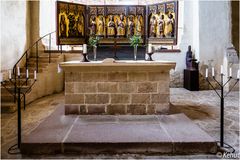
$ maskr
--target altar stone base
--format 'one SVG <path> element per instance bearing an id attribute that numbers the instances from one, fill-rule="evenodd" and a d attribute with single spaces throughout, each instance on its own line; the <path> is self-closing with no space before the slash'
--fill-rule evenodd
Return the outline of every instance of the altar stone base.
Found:
<path id="1" fill-rule="evenodd" d="M 134 115 L 153 114 L 159 113 L 164 114 L 168 112 L 169 108 L 169 73 L 163 72 L 94 72 L 66 72 L 65 77 L 65 114 L 130 114 Z"/>

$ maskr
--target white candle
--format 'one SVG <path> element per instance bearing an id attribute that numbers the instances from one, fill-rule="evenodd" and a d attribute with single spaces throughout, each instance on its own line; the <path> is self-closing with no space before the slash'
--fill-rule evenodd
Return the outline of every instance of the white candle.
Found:
<path id="1" fill-rule="evenodd" d="M 240 79 L 240 69 L 238 69 L 237 75 L 237 79 Z"/>
<path id="2" fill-rule="evenodd" d="M 205 76 L 207 79 L 208 75 L 208 68 L 206 68 L 206 74 Z"/>
<path id="3" fill-rule="evenodd" d="M 62 72 L 61 71 L 60 65 L 58 63 L 58 73 Z"/>
<path id="4" fill-rule="evenodd" d="M 148 44 L 148 53 L 151 53 L 152 51 L 152 44 Z"/>
<path id="5" fill-rule="evenodd" d="M 13 78 L 12 77 L 12 74 L 10 69 L 9 71 L 9 79 Z"/>
<path id="6" fill-rule="evenodd" d="M 29 78 L 29 72 L 27 68 L 26 73 L 26 78 Z"/>
<path id="7" fill-rule="evenodd" d="M 212 67 L 212 76 L 214 77 L 215 76 L 214 67 Z"/>
<path id="8" fill-rule="evenodd" d="M 0 82 L 4 81 L 3 80 L 3 75 L 4 74 L 0 73 Z"/>
<path id="9" fill-rule="evenodd" d="M 223 74 L 223 65 L 221 65 L 220 73 Z"/>
<path id="10" fill-rule="evenodd" d="M 37 74 L 35 69 L 34 74 L 34 78 L 36 81 L 37 77 Z"/>
<path id="11" fill-rule="evenodd" d="M 17 75 L 20 76 L 20 69 L 21 68 L 17 67 Z"/>
<path id="12" fill-rule="evenodd" d="M 229 68 L 229 77 L 232 77 L 232 68 Z"/>
<path id="13" fill-rule="evenodd" d="M 83 53 L 87 53 L 87 44 L 83 44 Z"/>

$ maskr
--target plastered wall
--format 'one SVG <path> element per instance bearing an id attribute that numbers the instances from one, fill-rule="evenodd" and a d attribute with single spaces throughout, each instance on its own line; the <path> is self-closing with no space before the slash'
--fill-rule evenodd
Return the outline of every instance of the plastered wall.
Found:
<path id="1" fill-rule="evenodd" d="M 17 1 L 1 1 L 1 7 L 0 11 L 1 21 L 1 30 L 0 28 L 1 34 L 0 38 L 1 46 L 1 71 L 3 70 L 12 69 L 12 68 L 17 61 L 22 55 L 29 43 L 29 20 L 27 15 L 28 13 L 28 5 L 26 1 L 19 1 L 15 0 Z"/>

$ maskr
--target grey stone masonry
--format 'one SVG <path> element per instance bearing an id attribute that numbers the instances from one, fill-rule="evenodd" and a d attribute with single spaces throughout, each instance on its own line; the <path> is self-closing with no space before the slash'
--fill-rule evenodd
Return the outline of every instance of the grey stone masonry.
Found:
<path id="1" fill-rule="evenodd" d="M 156 71 L 152 72 L 142 71 L 138 71 L 110 72 L 112 71 L 104 72 L 79 72 L 76 71 L 72 72 L 65 72 L 65 114 L 108 114 L 112 115 L 119 114 L 131 114 L 135 115 L 150 114 L 164 114 L 168 112 L 169 104 L 169 73 L 165 72 L 160 72 Z"/>

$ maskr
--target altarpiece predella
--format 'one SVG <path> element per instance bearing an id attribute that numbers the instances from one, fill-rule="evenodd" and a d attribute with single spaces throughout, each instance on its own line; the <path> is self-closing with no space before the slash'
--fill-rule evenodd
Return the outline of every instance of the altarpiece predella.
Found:
<path id="1" fill-rule="evenodd" d="M 135 35 L 141 36 L 143 44 L 147 42 L 162 44 L 172 45 L 177 44 L 177 29 L 178 7 L 178 1 L 170 1 L 146 6 L 140 5 L 131 5 L 127 6 L 123 5 L 92 5 L 88 6 L 80 4 L 56 1 L 57 11 L 56 9 L 57 16 L 57 43 L 60 45 L 71 45 L 82 44 L 87 42 L 88 37 L 92 36 L 96 36 L 100 38 L 100 43 L 105 44 L 112 44 L 114 43 L 125 44 L 129 43 L 129 38 Z"/>

